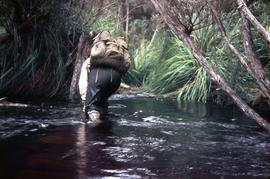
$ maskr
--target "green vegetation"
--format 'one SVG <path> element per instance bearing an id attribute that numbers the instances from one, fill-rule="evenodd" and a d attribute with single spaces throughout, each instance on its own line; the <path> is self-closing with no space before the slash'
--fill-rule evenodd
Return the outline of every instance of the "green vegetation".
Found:
<path id="1" fill-rule="evenodd" d="M 98 32 L 104 30 L 110 31 L 113 36 L 125 36 L 125 19 L 119 19 L 117 12 L 118 7 L 116 1 L 93 1 L 89 2 L 72 0 L 64 1 L 51 0 L 43 3 L 36 0 L 29 0 L 22 5 L 29 15 L 19 18 L 6 13 L 1 14 L 0 23 L 0 38 L 8 32 L 12 32 L 9 38 L 0 44 L 0 92 L 1 96 L 40 96 L 45 97 L 60 96 L 67 96 L 74 65 L 79 37 L 82 32 L 94 30 Z M 209 76 L 187 49 L 168 28 L 158 15 L 149 9 L 146 4 L 140 1 L 129 0 L 130 10 L 128 40 L 132 62 L 128 73 L 124 76 L 123 81 L 137 88 L 139 92 L 144 92 L 167 96 L 177 96 L 178 100 L 202 101 L 213 100 L 219 103 L 229 103 L 226 97 L 211 80 Z M 208 23 L 193 31 L 191 35 L 195 43 L 206 58 L 214 65 L 217 70 L 241 96 L 245 101 L 250 102 L 258 90 L 251 78 L 239 63 L 221 39 L 221 35 L 215 24 Z M 231 11 L 226 14 L 228 18 L 223 21 L 228 36 L 234 45 L 242 51 L 241 30 L 241 19 L 238 11 Z M 253 39 L 256 46 L 256 52 L 266 70 L 270 75 L 270 55 L 266 47 L 266 42 L 256 31 L 252 30 Z M 253 3 L 250 7 L 261 23 L 270 30 L 270 23 L 268 3 L 258 2 Z M 13 0 L 7 2 L 3 1 L 2 12 L 12 9 L 16 10 L 17 1 Z M 28 19 L 45 12 L 49 14 L 37 18 L 22 29 L 19 28 L 21 24 L 28 22 Z M 31 3 L 36 5 L 37 9 L 30 9 Z"/>
<path id="2" fill-rule="evenodd" d="M 5 28 L 4 28 L 0 26 L 0 37 L 4 35 L 6 32 Z"/>
<path id="3" fill-rule="evenodd" d="M 205 71 L 197 62 L 180 40 L 170 33 L 165 34 L 160 34 L 160 37 L 156 39 L 153 46 L 146 45 L 151 42 L 143 40 L 139 49 L 139 54 L 137 50 L 134 59 L 134 63 L 131 67 L 129 76 L 134 79 L 133 83 L 140 86 L 141 91 L 168 96 L 175 95 L 182 100 L 200 101 L 205 102 L 208 100 L 213 100 L 218 103 L 231 103 L 223 92 L 219 90 L 217 86 L 211 82 L 209 75 Z M 214 66 L 217 70 L 229 83 L 238 93 L 244 99 L 250 103 L 258 92 L 257 87 L 252 79 L 248 74 L 225 44 L 221 40 L 221 35 L 218 31 L 216 25 L 208 25 L 192 32 L 191 36 L 193 37 L 194 41 L 201 51 Z M 241 18 L 239 14 L 234 11 L 226 14 L 231 18 L 224 22 L 228 37 L 237 48 L 243 51 L 241 36 Z M 269 53 L 266 48 L 266 42 L 258 33 L 253 30 L 254 43 L 256 44 L 256 53 L 264 66 L 269 74 Z M 265 4 L 261 3 L 261 5 L 266 12 L 257 16 L 261 20 L 266 27 L 269 22 L 267 12 Z M 252 7 L 255 10 L 259 10 L 258 4 L 254 3 Z"/>
<path id="4" fill-rule="evenodd" d="M 195 59 L 182 42 L 169 32 L 166 34 L 159 34 L 152 46 L 144 45 L 150 42 L 143 41 L 142 45 L 135 54 L 134 63 L 129 71 L 132 74 L 128 74 L 134 79 L 135 84 L 139 84 L 142 87 L 141 91 L 168 96 L 172 95 L 176 95 L 178 99 L 194 101 L 200 101 L 205 102 L 214 96 L 210 93 L 217 90 L 217 86 L 212 83 L 210 77 Z M 246 93 L 248 87 L 254 86 L 254 85 L 251 79 L 241 66 L 236 58 L 234 57 L 229 58 L 231 53 L 227 47 L 221 41 L 221 34 L 212 35 L 212 26 L 208 26 L 193 32 L 192 36 L 198 47 L 200 47 L 201 51 L 216 68 L 241 95 L 245 100 L 252 101 L 253 94 Z M 228 23 L 226 28 L 232 28 L 229 32 L 228 36 L 232 39 L 239 40 L 240 33 L 239 28 L 239 23 L 233 25 Z M 217 102 L 222 103 L 227 99 L 224 99 L 225 96 L 220 90 L 218 96 L 210 100 L 214 100 Z M 241 48 L 241 42 L 237 45 Z"/>
<path id="5" fill-rule="evenodd" d="M 21 3 L 12 0 L 0 2 L 5 5 L 1 7 L 1 12 L 5 12 L 1 15 L 0 26 L 4 28 L 3 32 L 9 31 L 8 38 L 0 43 L 0 70 L 0 92 L 1 96 L 13 96 L 22 97 L 31 96 L 48 97 L 59 96 L 66 97 L 73 71 L 73 67 L 76 56 L 76 50 L 79 37 L 83 30 L 90 30 L 85 21 L 86 17 L 81 14 L 86 14 L 90 17 L 98 11 L 98 3 L 91 2 L 97 7 L 89 11 L 91 3 L 86 6 L 85 2 L 59 1 L 53 0 L 42 2 L 35 0 L 31 0 Z M 17 12 L 13 16 L 9 13 L 10 9 Z M 92 18 L 88 23 L 92 23 L 96 19 Z M 86 8 L 80 10 L 83 5 Z"/>

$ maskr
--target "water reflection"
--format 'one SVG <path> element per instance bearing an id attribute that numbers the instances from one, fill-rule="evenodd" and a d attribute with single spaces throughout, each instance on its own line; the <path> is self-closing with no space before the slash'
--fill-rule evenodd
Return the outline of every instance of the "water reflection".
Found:
<path id="1" fill-rule="evenodd" d="M 85 124 L 81 125 L 77 128 L 77 140 L 75 144 L 76 146 L 76 150 L 78 154 L 78 156 L 75 162 L 76 163 L 76 167 L 78 175 L 77 178 L 79 179 L 83 179 L 86 175 L 85 171 L 87 167 L 87 158 L 86 154 L 87 150 L 86 141 Z"/>
<path id="2" fill-rule="evenodd" d="M 112 124 L 108 121 L 101 125 L 95 127 L 83 124 L 68 126 L 57 127 L 52 133 L 45 136 L 39 136 L 38 143 L 34 145 L 39 149 L 32 153 L 28 153 L 26 163 L 21 164 L 24 169 L 19 171 L 15 178 L 40 178 L 38 179 L 47 178 L 74 178 L 82 179 L 92 177 L 108 176 L 116 174 L 111 171 L 118 171 L 121 167 L 121 163 L 117 161 L 106 153 L 106 148 L 115 148 L 114 140 L 112 131 Z M 21 146 L 22 151 L 27 151 L 30 146 Z M 29 145 L 33 145 L 32 143 L 37 141 L 33 139 L 27 142 Z"/>
<path id="3" fill-rule="evenodd" d="M 94 126 L 83 124 L 77 127 L 76 130 L 77 139 L 75 143 L 76 149 L 76 157 L 75 161 L 77 173 L 77 178 L 97 177 L 107 175 L 109 176 L 119 172 L 119 168 L 121 168 L 121 163 L 109 156 L 106 152 L 108 148 L 116 148 L 114 141 L 112 129 L 112 121 L 105 121 L 104 123 L 97 125 L 99 126 Z M 70 150 L 68 153 L 72 153 Z M 116 171 L 114 172 L 111 171 Z"/>
<path id="4" fill-rule="evenodd" d="M 194 118 L 194 117 L 198 118 L 202 118 L 206 116 L 207 114 L 207 105 L 205 103 L 195 102 L 188 102 L 181 101 L 177 102 L 177 107 L 179 111 L 184 117 L 185 118 Z"/>
<path id="5" fill-rule="evenodd" d="M 142 98 L 138 99 L 125 99 L 110 101 L 110 111 L 115 115 L 110 115 L 108 120 L 99 126 L 84 125 L 77 117 L 80 113 L 81 106 L 60 105 L 42 109 L 42 113 L 31 115 L 31 111 L 36 109 L 26 109 L 21 114 L 18 109 L 15 113 L 8 111 L 9 115 L 0 120 L 0 128 L 13 135 L 6 136 L 2 131 L 0 143 L 0 179 L 9 178 L 36 178 L 40 179 L 59 178 L 83 179 L 88 178 L 212 178 L 252 177 L 267 178 L 270 174 L 270 147 L 269 134 L 259 128 L 257 124 L 241 115 L 231 115 L 231 111 L 196 103 L 178 103 L 174 100 L 168 99 L 159 99 Z"/>

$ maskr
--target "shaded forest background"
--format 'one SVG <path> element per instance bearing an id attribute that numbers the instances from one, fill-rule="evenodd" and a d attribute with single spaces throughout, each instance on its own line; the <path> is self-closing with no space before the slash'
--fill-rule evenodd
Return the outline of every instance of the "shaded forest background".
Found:
<path id="1" fill-rule="evenodd" d="M 195 59 L 187 48 L 175 35 L 155 11 L 150 2 L 141 0 L 121 0 L 115 1 L 107 0 L 10 0 L 0 0 L 1 13 L 0 20 L 0 97 L 34 97 L 49 98 L 56 97 L 67 98 L 75 62 L 79 38 L 82 32 L 94 30 L 98 32 L 105 30 L 110 31 L 113 36 L 124 36 L 128 42 L 132 63 L 128 73 L 123 77 L 123 82 L 138 88 L 137 92 L 145 92 L 168 96 L 176 96 L 180 100 L 203 101 L 213 101 L 220 104 L 232 104 L 230 98 L 213 82 L 211 78 Z M 255 104 L 263 102 L 262 96 L 253 80 L 224 43 L 217 26 L 211 18 L 204 19 L 199 16 L 193 16 L 195 25 L 187 29 L 196 45 L 207 59 L 246 102 Z M 234 1 L 227 1 L 216 8 L 222 11 L 221 18 L 229 38 L 234 45 L 243 52 L 243 47 L 241 35 L 241 16 Z M 248 3 L 248 7 L 264 27 L 270 31 L 270 1 L 255 0 Z M 252 37 L 256 54 L 261 62 L 266 72 L 270 75 L 270 53 L 267 49 L 267 42 L 251 27 Z M 207 15 L 208 11 L 206 10 L 203 14 Z"/>

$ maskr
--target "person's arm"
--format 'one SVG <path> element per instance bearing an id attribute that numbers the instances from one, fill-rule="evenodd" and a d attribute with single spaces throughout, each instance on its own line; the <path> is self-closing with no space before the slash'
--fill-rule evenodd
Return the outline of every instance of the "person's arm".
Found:
<path id="1" fill-rule="evenodd" d="M 81 98 L 82 102 L 84 103 L 84 102 L 86 98 L 87 89 L 88 85 L 88 75 L 90 62 L 90 58 L 87 58 L 83 64 L 81 70 L 79 81 L 79 91 Z"/>

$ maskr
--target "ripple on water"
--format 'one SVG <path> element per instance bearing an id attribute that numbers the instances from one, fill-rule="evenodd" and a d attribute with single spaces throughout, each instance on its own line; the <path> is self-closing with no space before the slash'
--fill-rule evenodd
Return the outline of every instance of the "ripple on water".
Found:
<path id="1" fill-rule="evenodd" d="M 153 177 L 157 177 L 157 175 L 150 170 L 146 168 L 129 168 L 125 170 L 115 170 L 103 169 L 102 172 L 107 173 L 109 175 L 113 175 L 113 177 L 111 177 L 100 177 L 105 179 L 110 178 L 114 178 L 114 177 L 119 178 L 119 177 L 123 178 L 137 178 L 148 177 L 146 178 Z"/>
<path id="2" fill-rule="evenodd" d="M 134 119 L 133 121 L 134 117 L 129 119 L 123 118 L 117 120 L 116 122 L 121 126 L 139 127 L 152 128 L 158 128 L 163 127 L 161 128 L 168 126 L 174 126 L 175 124 L 175 122 L 169 120 L 162 117 L 156 116 L 151 116 L 140 118 L 142 117 L 135 116 L 135 121 Z"/>
<path id="3" fill-rule="evenodd" d="M 51 106 L 35 109 L 31 114 L 30 108 L 27 113 L 21 111 L 0 120 L 0 137 L 5 138 L 24 134 L 26 132 L 34 135 L 37 130 L 44 130 L 50 137 L 52 130 L 45 131 L 53 125 L 58 133 L 54 134 L 57 140 L 48 139 L 46 144 L 43 140 L 42 146 L 50 146 L 41 151 L 38 145 L 32 149 L 37 149 L 36 153 L 43 151 L 61 159 L 61 163 L 78 159 L 85 162 L 86 171 L 93 166 L 87 166 L 87 162 L 94 164 L 95 170 L 101 171 L 103 175 L 98 178 L 163 178 L 182 178 L 180 176 L 198 176 L 211 174 L 217 176 L 264 176 L 270 175 L 270 147 L 269 134 L 261 130 L 254 124 L 244 123 L 236 118 L 231 117 L 224 120 L 219 118 L 223 113 L 219 114 L 218 118 L 198 117 L 198 115 L 192 115 L 187 117 L 178 110 L 174 108 L 173 103 L 169 106 L 163 101 L 159 101 L 152 99 L 149 105 L 147 100 L 137 101 L 121 99 L 110 106 L 110 111 L 114 111 L 115 116 L 110 116 L 113 125 L 107 130 L 100 130 L 94 127 L 86 127 L 85 130 L 79 131 L 82 126 L 85 126 L 78 116 L 81 112 L 81 106 L 77 105 Z M 17 153 L 21 152 L 21 148 L 12 150 Z M 26 144 L 27 146 L 33 138 L 25 137 L 29 140 Z M 50 148 L 56 149 L 57 146 L 57 150 L 50 150 Z M 116 160 L 116 165 L 112 166 Z M 88 178 L 85 174 L 83 177 Z M 30 154 L 27 158 L 31 158 Z M 89 174 L 89 178 L 93 177 Z"/>
<path id="4" fill-rule="evenodd" d="M 111 109 L 120 109 L 125 108 L 128 106 L 121 104 L 116 104 L 112 105 L 109 105 L 108 108 Z"/>
<path id="5" fill-rule="evenodd" d="M 144 122 L 146 122 L 154 124 L 162 124 L 171 123 L 171 122 L 163 118 L 155 116 L 147 116 L 149 117 L 142 118 Z"/>

